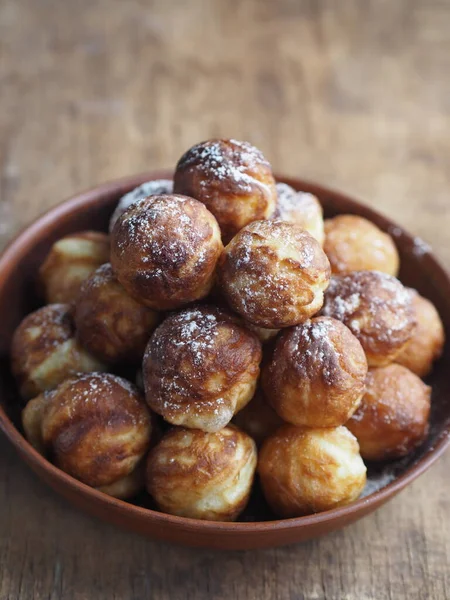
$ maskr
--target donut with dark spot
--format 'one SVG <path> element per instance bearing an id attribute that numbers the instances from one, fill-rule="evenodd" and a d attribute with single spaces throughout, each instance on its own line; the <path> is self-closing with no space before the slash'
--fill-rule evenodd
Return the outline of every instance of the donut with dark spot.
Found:
<path id="1" fill-rule="evenodd" d="M 398 279 L 377 271 L 356 271 L 346 274 L 332 277 L 329 287 L 325 294 L 322 315 L 332 317 L 343 322 L 359 340 L 366 354 L 369 366 L 382 366 L 393 362 L 412 336 L 416 327 L 416 322 L 411 295 Z"/>
<path id="2" fill-rule="evenodd" d="M 249 143 L 230 139 L 213 139 L 193 146 L 178 161 L 174 177 L 174 191 L 197 199 L 204 203 L 215 216 L 220 226 L 224 243 L 228 242 L 240 229 L 252 221 L 270 218 L 275 211 L 277 195 L 271 166 L 260 151 Z"/>
<path id="3" fill-rule="evenodd" d="M 280 335 L 271 359 L 268 364 L 264 367 L 262 381 L 265 397 L 284 421 L 300 426 L 317 427 L 333 427 L 344 424 L 358 407 L 365 389 L 365 381 L 368 367 L 363 348 L 357 339 L 343 323 L 329 317 L 318 317 L 285 331 Z"/>
<path id="4" fill-rule="evenodd" d="M 130 206 L 116 222 L 111 235 L 111 262 L 114 273 L 127 292 L 139 302 L 155 310 L 169 310 L 205 297 L 210 291 L 214 282 L 216 264 L 223 248 L 218 224 L 214 217 L 201 202 L 184 196 L 176 195 L 163 195 L 149 197 Z"/>
<path id="5" fill-rule="evenodd" d="M 50 394 L 43 411 L 41 425 L 42 444 L 46 454 L 59 468 L 92 487 L 108 486 L 131 474 L 150 448 L 151 420 L 149 410 L 136 388 L 126 380 L 110 374 L 93 373 L 70 378 L 64 382 Z"/>
<path id="6" fill-rule="evenodd" d="M 205 305 L 198 305 L 170 315 L 155 331 L 150 340 L 143 360 L 143 376 L 147 402 L 152 410 L 172 424 L 209 431 L 216 431 L 227 425 L 235 413 L 242 408 L 253 396 L 259 374 L 259 367 L 262 355 L 261 344 L 257 337 L 242 326 L 237 318 L 218 308 Z"/>

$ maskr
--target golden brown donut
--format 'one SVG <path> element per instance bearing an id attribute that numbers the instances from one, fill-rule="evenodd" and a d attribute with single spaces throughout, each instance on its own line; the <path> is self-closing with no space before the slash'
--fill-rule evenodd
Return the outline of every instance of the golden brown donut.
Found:
<path id="1" fill-rule="evenodd" d="M 200 305 L 170 315 L 155 331 L 150 340 L 144 356 L 143 373 L 147 402 L 152 409 L 170 423 L 212 432 L 218 430 L 227 425 L 235 413 L 242 408 L 253 397 L 258 377 L 262 352 L 260 343 L 256 336 L 241 326 L 236 318 L 215 307 Z"/>
<path id="2" fill-rule="evenodd" d="M 149 410 L 135 387 L 126 380 L 111 374 L 101 373 L 92 373 L 72 377 L 66 380 L 51 393 L 43 412 L 41 426 L 42 443 L 46 453 L 57 466 L 74 477 L 93 487 L 108 486 L 130 475 L 149 449 L 151 430 L 151 424 Z"/>
<path id="3" fill-rule="evenodd" d="M 359 441 L 362 458 L 369 460 L 381 460 L 398 458 L 406 455 L 423 442 L 428 433 L 428 420 L 430 408 L 430 400 L 431 388 L 426 385 L 413 373 L 403 366 L 396 364 L 392 364 L 381 368 L 370 369 L 367 378 L 367 389 L 360 406 L 346 425 Z"/>
<path id="4" fill-rule="evenodd" d="M 147 489 L 162 512 L 180 516 L 213 521 L 233 521 L 244 510 L 249 497 L 257 461 L 257 454 L 254 441 L 246 434 L 235 427 L 229 426 L 214 433 L 182 428 L 174 428 L 167 433 L 162 440 L 149 454 L 147 466 Z"/>
<path id="5" fill-rule="evenodd" d="M 261 390 L 257 389 L 254 396 L 246 406 L 242 410 L 237 413 L 233 419 L 233 423 L 253 438 L 258 447 L 264 440 L 278 429 L 284 422 L 278 415 L 266 400 Z"/>
<path id="6" fill-rule="evenodd" d="M 329 259 L 333 273 L 338 274 L 363 270 L 374 270 L 386 273 L 393 276 L 397 276 L 399 269 L 399 257 L 397 249 L 390 235 L 385 233 L 369 220 L 355 215 L 340 215 L 325 221 L 325 238 L 324 249 Z"/>
<path id="7" fill-rule="evenodd" d="M 413 307 L 417 323 L 417 327 L 412 336 L 402 351 L 396 357 L 395 362 L 403 365 L 420 377 L 425 377 L 431 372 L 434 361 L 440 357 L 445 343 L 445 333 L 443 325 L 438 312 L 433 304 L 427 299 L 423 297 L 415 290 L 410 289 L 413 299 Z"/>
<path id="8" fill-rule="evenodd" d="M 358 443 L 355 437 L 343 426 L 332 428 L 308 429 L 285 424 L 265 441 L 259 455 L 258 471 L 266 500 L 276 514 L 284 518 L 298 517 L 327 510 L 348 504 L 357 499 L 363 490 L 366 482 L 366 468 L 360 456 Z"/>
<path id="9" fill-rule="evenodd" d="M 216 264 L 223 248 L 218 224 L 214 217 L 203 204 L 191 198 L 177 195 L 151 196 L 130 206 L 115 224 L 111 237 L 111 263 L 117 278 L 130 295 L 143 304 L 157 310 L 168 310 L 204 297 L 209 293 L 213 284 Z"/>
<path id="10" fill-rule="evenodd" d="M 78 338 L 84 347 L 95 356 L 108 363 L 141 361 L 151 333 L 158 323 L 158 314 L 152 310 L 139 303 L 129 295 L 115 277 L 110 264 L 106 263 L 100 267 L 83 283 L 75 305 L 75 322 Z"/>
<path id="11" fill-rule="evenodd" d="M 298 191 L 284 183 L 276 183 L 277 197 L 277 205 L 273 218 L 295 223 L 303 228 L 307 231 L 323 246 L 324 240 L 324 228 L 323 209 L 318 199 L 313 195 L 309 193 Z"/>
<path id="12" fill-rule="evenodd" d="M 413 334 L 416 324 L 411 295 L 403 285 L 394 277 L 375 271 L 359 271 L 332 277 L 330 285 L 326 293 L 322 314 L 342 321 L 359 340 L 366 353 L 369 366 L 383 366 L 393 361 L 405 346 Z"/>
<path id="13" fill-rule="evenodd" d="M 368 367 L 364 351 L 359 341 L 343 323 L 328 317 L 318 317 L 283 332 L 278 339 L 271 361 L 264 367 L 262 381 L 264 394 L 272 406 L 283 420 L 298 426 L 319 427 L 334 427 L 344 424 L 358 407 L 365 388 L 365 381 Z"/>
<path id="14" fill-rule="evenodd" d="M 121 197 L 112 215 L 109 225 L 109 231 L 111 233 L 118 218 L 133 204 L 149 196 L 171 194 L 173 193 L 173 183 L 171 180 L 163 179 L 156 180 L 145 182 L 128 193 Z"/>
<path id="15" fill-rule="evenodd" d="M 71 316 L 71 306 L 66 304 L 53 304 L 45 306 L 30 314 L 20 323 L 13 336 L 11 348 L 11 359 L 12 371 L 17 381 L 23 399 L 31 399 L 44 391 L 53 389 L 66 378 L 78 372 L 105 371 L 106 366 L 86 351 L 76 339 L 74 326 Z"/>
<path id="16" fill-rule="evenodd" d="M 44 393 L 29 401 L 22 413 L 22 423 L 25 436 L 30 443 L 38 452 L 44 456 L 46 455 L 46 449 L 42 437 L 42 423 L 47 405 L 51 399 L 53 392 L 44 392 Z M 95 488 L 106 494 L 117 498 L 124 499 L 131 498 L 144 488 L 145 482 L 145 471 L 143 463 L 141 461 L 136 468 L 129 474 L 122 478 L 117 480 L 110 484 Z M 152 426 L 152 443 L 154 438 Z"/>
<path id="17" fill-rule="evenodd" d="M 330 270 L 328 259 L 316 239 L 298 225 L 279 220 L 255 221 L 242 229 L 225 248 L 219 263 L 219 279 L 224 294 L 230 306 L 247 321 L 260 327 L 275 329 L 291 326 L 307 320 L 321 309 L 323 301 L 323 293 L 329 284 Z"/>
<path id="18" fill-rule="evenodd" d="M 246 142 L 223 139 L 213 139 L 193 146 L 179 159 L 174 176 L 174 191 L 197 199 L 204 203 L 215 216 L 220 226 L 225 244 L 243 227 L 252 221 L 269 218 L 275 210 L 277 195 L 271 166 L 258 149 Z"/>
<path id="19" fill-rule="evenodd" d="M 109 261 L 110 250 L 109 237 L 103 233 L 92 231 L 86 231 L 66 236 L 54 243 L 39 270 L 39 284 L 43 291 L 46 303 L 70 303 L 74 301 L 83 281 L 102 264 Z"/>

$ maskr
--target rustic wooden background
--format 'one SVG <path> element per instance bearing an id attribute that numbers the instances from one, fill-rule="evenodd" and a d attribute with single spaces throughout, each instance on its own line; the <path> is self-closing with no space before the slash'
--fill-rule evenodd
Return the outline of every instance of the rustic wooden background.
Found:
<path id="1" fill-rule="evenodd" d="M 0 0 L 0 243 L 48 207 L 74 192 L 111 178 L 156 167 L 171 166 L 186 148 L 204 138 L 221 135 L 247 139 L 261 147 L 278 171 L 305 176 L 358 195 L 432 243 L 439 257 L 450 268 L 450 2 L 443 0 L 126 0 Z M 18 459 L 4 439 L 0 439 L 0 599 L 229 599 L 450 599 L 450 453 L 387 507 L 344 531 L 294 547 L 246 553 L 217 553 L 174 548 L 122 532 L 76 512 L 40 483 Z"/>

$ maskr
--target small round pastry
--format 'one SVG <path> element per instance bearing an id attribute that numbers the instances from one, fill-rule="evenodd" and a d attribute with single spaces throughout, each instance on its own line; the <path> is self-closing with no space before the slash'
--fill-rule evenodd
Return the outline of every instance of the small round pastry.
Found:
<path id="1" fill-rule="evenodd" d="M 415 290 L 409 289 L 412 295 L 414 311 L 417 323 L 417 327 L 412 336 L 402 351 L 396 357 L 395 362 L 404 366 L 420 377 L 425 377 L 431 372 L 434 361 L 440 357 L 445 343 L 445 333 L 442 321 L 434 305 L 427 299 L 423 297 Z"/>
<path id="2" fill-rule="evenodd" d="M 334 274 L 339 274 L 363 270 L 373 270 L 383 272 L 396 277 L 399 270 L 399 254 L 391 236 L 380 229 L 372 222 L 362 217 L 354 215 L 340 215 L 325 221 L 325 237 L 324 250 L 328 257 Z"/>
<path id="3" fill-rule="evenodd" d="M 39 270 L 39 285 L 43 292 L 46 303 L 50 304 L 57 303 L 70 303 L 74 301 L 83 281 L 102 264 L 109 261 L 110 250 L 109 237 L 103 233 L 92 231 L 86 231 L 67 236 L 54 243 Z"/>
<path id="4" fill-rule="evenodd" d="M 45 306 L 30 314 L 20 323 L 13 336 L 11 348 L 11 357 L 12 371 L 17 381 L 22 397 L 27 400 L 32 398 L 44 391 L 53 389 L 66 378 L 78 372 L 105 371 L 107 366 L 91 355 L 80 345 L 75 336 L 75 330 L 71 315 L 71 306 L 66 304 L 52 304 Z"/>
<path id="5" fill-rule="evenodd" d="M 287 327 L 303 322 L 319 311 L 323 303 L 323 294 L 329 283 L 330 269 L 328 259 L 316 239 L 298 225 L 279 220 L 255 221 L 242 229 L 225 248 L 219 263 L 219 279 L 222 290 L 230 306 L 246 320 L 256 326 L 271 329 Z"/>
<path id="6" fill-rule="evenodd" d="M 147 489 L 161 511 L 180 516 L 213 521 L 234 521 L 246 506 L 251 489 L 257 462 L 257 454 L 254 441 L 245 433 L 231 425 L 213 433 L 174 427 L 149 454 L 147 465 Z"/>
<path id="7" fill-rule="evenodd" d="M 75 324 L 78 338 L 84 347 L 95 356 L 108 363 L 128 362 L 136 362 L 141 361 L 148 341 L 152 332 L 158 323 L 158 314 L 152 310 L 140 304 L 129 295 L 115 277 L 110 264 L 106 263 L 100 267 L 83 283 L 75 305 Z"/>
<path id="8" fill-rule="evenodd" d="M 63 382 L 51 394 L 43 413 L 41 428 L 43 445 L 47 454 L 58 467 L 83 482 L 93 487 L 109 486 L 130 475 L 149 449 L 151 432 L 151 420 L 148 408 L 135 387 L 126 380 L 111 374 L 101 373 L 92 373 L 72 377 Z"/>
<path id="9" fill-rule="evenodd" d="M 365 389 L 365 383 L 368 367 L 364 351 L 359 341 L 342 322 L 326 317 L 318 317 L 283 332 L 278 340 L 270 362 L 264 367 L 262 381 L 265 397 L 283 420 L 294 425 L 312 427 L 334 427 L 344 424 L 358 407 Z"/>
<path id="10" fill-rule="evenodd" d="M 45 455 L 45 448 L 42 436 L 42 431 L 41 427 L 44 414 L 48 403 L 51 398 L 51 392 L 43 392 L 36 397 L 30 400 L 22 411 L 21 418 L 25 437 L 28 441 L 41 455 Z"/>
<path id="11" fill-rule="evenodd" d="M 132 205 L 141 200 L 150 196 L 172 194 L 173 192 L 173 183 L 171 180 L 163 179 L 156 180 L 145 182 L 128 193 L 121 197 L 111 217 L 109 225 L 109 231 L 111 233 L 118 218 Z"/>
<path id="12" fill-rule="evenodd" d="M 151 196 L 129 207 L 116 223 L 112 232 L 111 251 L 111 264 L 117 278 L 129 294 L 141 303 L 156 310 L 169 310 L 205 297 L 212 288 L 216 264 L 223 248 L 218 224 L 214 217 L 203 204 L 192 198 L 176 195 Z"/>
<path id="13" fill-rule="evenodd" d="M 141 461 L 131 473 L 122 478 L 117 480 L 110 484 L 96 487 L 97 490 L 110 496 L 125 500 L 132 498 L 145 489 L 145 463 Z"/>
<path id="14" fill-rule="evenodd" d="M 276 431 L 284 422 L 278 415 L 266 400 L 261 390 L 257 389 L 256 393 L 249 403 L 240 411 L 235 416 L 232 422 L 241 429 L 253 438 L 258 447 L 262 444 L 264 440 Z"/>
<path id="15" fill-rule="evenodd" d="M 420 378 L 403 366 L 396 364 L 392 364 L 381 368 L 370 369 L 367 378 L 367 389 L 358 409 L 346 425 L 358 440 L 360 446 L 361 454 L 364 459 L 377 461 L 402 457 L 406 455 L 422 443 L 428 434 L 431 388 L 423 383 Z"/>
<path id="16" fill-rule="evenodd" d="M 204 305 L 200 305 L 171 315 L 156 329 L 149 342 L 143 359 L 143 372 L 146 398 L 150 408 L 170 423 L 211 432 L 217 431 L 229 423 L 234 414 L 243 407 L 253 396 L 259 374 L 259 366 L 262 354 L 261 344 L 255 335 L 240 325 L 238 319 L 218 308 Z"/>
<path id="17" fill-rule="evenodd" d="M 252 221 L 270 218 L 275 209 L 277 197 L 274 178 L 270 164 L 258 149 L 246 142 L 223 139 L 214 139 L 195 145 L 182 156 L 177 165 L 174 177 L 174 191 L 197 199 L 204 203 L 216 218 L 220 226 L 224 243 L 228 242 L 240 229 Z"/>
<path id="18" fill-rule="evenodd" d="M 405 287 L 394 277 L 375 271 L 357 271 L 333 277 L 325 296 L 322 314 L 342 321 L 359 340 L 366 354 L 369 366 L 384 366 L 394 360 L 413 335 L 416 324 L 411 295 Z"/>
<path id="19" fill-rule="evenodd" d="M 277 203 L 275 212 L 272 218 L 279 219 L 290 222 L 295 223 L 307 231 L 323 246 L 324 240 L 324 228 L 323 209 L 318 199 L 313 195 L 309 193 L 298 191 L 284 183 L 276 183 L 277 197 Z"/>
<path id="20" fill-rule="evenodd" d="M 357 439 L 344 427 L 312 429 L 301 428 L 290 425 L 284 425 L 265 441 L 259 455 L 258 470 L 263 491 L 267 502 L 278 516 L 285 518 L 298 517 L 328 510 L 348 504 L 359 497 L 366 484 L 366 468 L 360 455 Z"/>

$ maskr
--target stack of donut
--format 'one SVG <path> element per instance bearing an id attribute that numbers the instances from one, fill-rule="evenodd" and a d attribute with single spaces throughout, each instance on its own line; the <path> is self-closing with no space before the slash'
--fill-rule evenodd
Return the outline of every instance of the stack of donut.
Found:
<path id="1" fill-rule="evenodd" d="M 428 432 L 430 389 L 420 378 L 429 373 L 444 344 L 444 331 L 435 307 L 415 291 L 405 288 L 397 278 L 399 257 L 393 240 L 369 221 L 349 214 L 324 221 L 319 199 L 275 181 L 270 164 L 254 146 L 234 140 L 211 140 L 192 147 L 178 160 L 173 179 L 148 182 L 121 198 L 111 218 L 109 233 L 85 232 L 69 236 L 53 245 L 39 272 L 39 290 L 46 304 L 22 320 L 12 342 L 12 367 L 25 407 L 22 414 L 24 433 L 35 448 L 60 468 L 86 484 L 119 498 L 131 498 L 145 488 L 159 510 L 176 515 L 209 520 L 235 520 L 246 506 L 257 471 L 268 504 L 277 516 L 288 518 L 326 510 L 354 501 L 366 484 L 366 462 L 403 457 L 423 442 Z M 137 385 L 122 376 L 133 372 Z"/>

